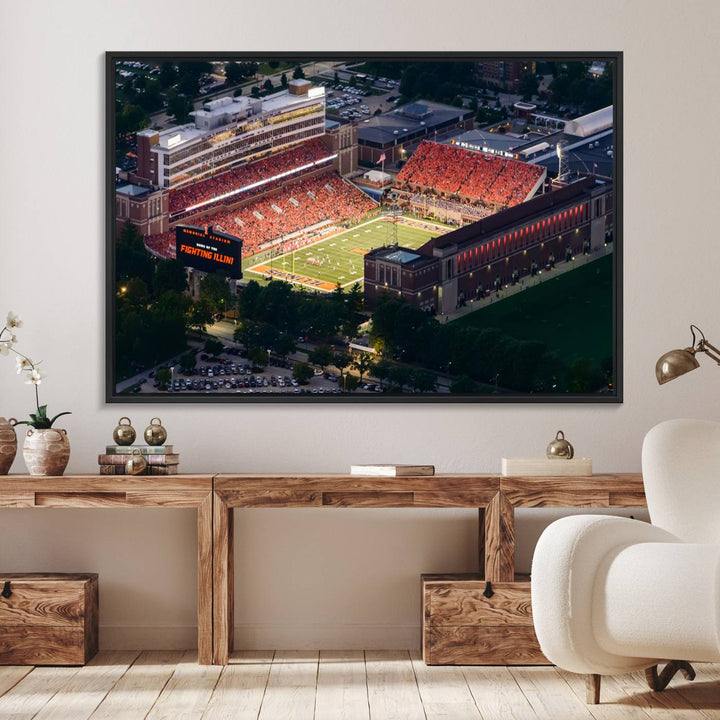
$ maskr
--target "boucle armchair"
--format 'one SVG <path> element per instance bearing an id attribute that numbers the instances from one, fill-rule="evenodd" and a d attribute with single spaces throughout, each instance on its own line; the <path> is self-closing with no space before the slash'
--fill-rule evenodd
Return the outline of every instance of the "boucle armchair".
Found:
<path id="1" fill-rule="evenodd" d="M 642 469 L 651 524 L 625 518 L 606 516 L 570 516 L 552 523 L 542 535 L 535 550 L 532 567 L 532 605 L 535 628 L 542 651 L 551 662 L 567 670 L 588 675 L 588 702 L 599 703 L 601 676 L 644 670 L 652 690 L 662 690 L 679 669 L 689 680 L 695 677 L 690 661 L 720 662 L 720 423 L 692 420 L 671 420 L 658 425 L 647 433 L 642 450 Z M 664 670 L 658 675 L 657 664 L 668 661 Z"/>

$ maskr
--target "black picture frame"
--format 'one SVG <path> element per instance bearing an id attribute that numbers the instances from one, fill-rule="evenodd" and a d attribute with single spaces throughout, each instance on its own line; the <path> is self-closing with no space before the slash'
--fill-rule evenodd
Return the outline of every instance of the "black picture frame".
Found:
<path id="1" fill-rule="evenodd" d="M 171 402 L 196 403 L 196 402 L 280 402 L 281 403 L 309 402 L 309 403 L 352 403 L 422 402 L 423 403 L 433 402 L 532 403 L 577 403 L 578 402 L 606 404 L 621 403 L 623 399 L 622 326 L 623 192 L 622 192 L 622 179 L 623 179 L 623 53 L 621 51 L 603 51 L 603 52 L 475 52 L 475 53 L 397 52 L 340 53 L 340 52 L 312 52 L 284 53 L 284 52 L 240 53 L 240 52 L 106 52 L 106 382 L 105 382 L 105 398 L 110 403 L 139 402 Z M 151 381 L 148 374 L 159 365 L 177 357 L 178 352 L 169 353 L 167 358 L 158 358 L 159 364 L 147 367 L 139 373 L 146 382 L 125 387 L 118 382 L 118 332 L 121 330 L 118 313 L 125 300 L 121 297 L 119 288 L 123 287 L 118 280 L 118 219 L 120 213 L 117 192 L 119 185 L 118 178 L 128 178 L 128 170 L 118 170 L 118 152 L 120 151 L 117 127 L 118 112 L 132 103 L 123 102 L 121 98 L 126 96 L 122 83 L 119 83 L 117 72 L 120 66 L 131 72 L 127 64 L 134 61 L 153 70 L 161 67 L 163 63 L 277 62 L 284 68 L 284 62 L 293 67 L 298 64 L 305 67 L 308 62 L 317 65 L 345 61 L 353 64 L 363 62 L 371 63 L 373 68 L 379 63 L 411 63 L 419 67 L 430 67 L 431 63 L 448 63 L 448 69 L 455 63 L 483 63 L 483 67 L 498 67 L 498 75 L 504 72 L 509 75 L 513 62 L 537 67 L 539 62 L 543 67 L 550 63 L 556 64 L 555 67 L 567 65 L 568 68 L 574 68 L 573 63 L 597 63 L 591 67 L 599 70 L 605 67 L 603 72 L 609 72 L 612 78 L 612 117 L 609 135 L 607 132 L 591 133 L 589 138 L 600 134 L 603 147 L 598 150 L 597 144 L 593 150 L 592 144 L 598 140 L 587 140 L 588 136 L 580 135 L 579 141 L 589 142 L 590 150 L 584 155 L 573 159 L 574 142 L 566 153 L 571 158 L 572 173 L 592 177 L 592 184 L 586 177 L 587 191 L 584 196 L 586 199 L 584 207 L 589 208 L 595 196 L 592 191 L 597 191 L 604 197 L 603 207 L 611 209 L 602 211 L 602 221 L 607 223 L 607 214 L 611 214 L 611 220 L 604 226 L 610 229 L 610 238 L 606 229 L 604 246 L 610 249 L 604 252 L 609 259 L 604 261 L 604 289 L 597 292 L 607 292 L 608 297 L 602 296 L 605 305 L 609 304 L 611 320 L 605 319 L 600 326 L 603 330 L 603 342 L 607 343 L 607 337 L 610 336 L 611 356 L 589 358 L 585 365 L 582 364 L 587 359 L 582 357 L 572 361 L 582 365 L 572 371 L 577 373 L 572 377 L 579 377 L 574 387 L 567 378 L 571 377 L 564 358 L 557 354 L 558 367 L 563 367 L 563 384 L 559 390 L 548 385 L 551 381 L 547 380 L 545 385 L 520 391 L 512 386 L 504 387 L 501 377 L 503 376 L 502 369 L 495 373 L 494 386 L 492 376 L 481 379 L 470 376 L 472 390 L 464 390 L 461 383 L 457 385 L 456 392 L 448 392 L 443 389 L 446 378 L 451 382 L 461 376 L 453 373 L 449 365 L 437 370 L 437 376 L 442 379 L 433 392 L 412 391 L 411 384 L 402 384 L 400 392 L 353 390 L 347 392 L 329 392 L 346 380 L 346 373 L 339 378 L 339 382 L 329 387 L 326 393 L 313 393 L 310 389 L 316 380 L 311 381 L 307 392 L 303 392 L 301 387 L 290 386 L 280 389 L 269 385 L 254 388 L 231 388 L 227 390 L 196 390 L 173 392 L 171 380 L 170 391 L 159 388 L 148 391 Z M 492 233 L 498 234 L 498 253 L 500 252 L 503 221 L 497 219 L 504 211 L 508 219 L 508 227 L 525 221 L 522 218 L 522 211 L 527 210 L 527 219 L 533 220 L 526 228 L 530 233 L 536 220 L 538 233 L 542 233 L 540 217 L 543 212 L 551 215 L 553 206 L 550 204 L 545 208 L 541 200 L 530 207 L 524 201 L 512 208 L 501 210 L 489 216 L 495 224 L 485 222 L 487 218 L 483 218 L 479 224 L 485 223 L 483 234 L 475 237 L 478 241 L 473 240 L 471 225 L 469 231 L 458 228 L 456 238 L 469 243 L 475 242 L 475 253 L 478 244 L 481 245 Z M 578 336 L 582 338 L 584 329 L 582 321 L 569 329 L 562 321 L 562 307 L 553 304 L 554 300 L 546 298 L 531 304 L 537 314 L 531 321 L 536 326 L 540 323 L 548 324 L 544 331 L 552 344 L 555 341 L 553 334 L 555 326 L 558 328 L 556 337 L 562 335 L 565 338 L 564 346 L 567 346 L 567 336 L 573 337 L 577 329 Z M 462 251 L 451 258 L 446 247 L 442 247 L 443 240 L 433 244 L 432 252 L 444 260 L 456 257 L 455 271 L 463 266 L 462 250 L 465 246 L 460 244 L 459 249 Z M 538 139 L 530 132 L 527 143 L 519 143 L 509 151 L 515 156 L 506 158 L 508 161 L 520 161 L 519 152 L 532 150 L 532 141 Z M 577 110 L 558 114 L 558 112 L 545 114 L 568 123 L 585 114 Z M 463 312 L 468 303 L 478 302 L 478 306 L 489 298 L 480 298 L 484 285 L 478 284 L 478 299 L 463 296 L 464 308 L 461 305 L 457 312 Z M 588 307 L 594 307 L 590 297 L 568 295 L 568 306 L 584 302 Z M 507 346 L 506 363 L 512 363 L 521 355 L 516 351 L 518 347 L 511 342 Z M 535 151 L 527 157 L 533 161 L 555 147 L 552 141 L 558 138 L 550 134 L 550 147 Z M 588 168 L 589 158 L 596 157 L 610 176 L 602 175 L 599 168 L 596 176 L 595 169 L 599 165 L 596 163 L 592 172 Z M 461 336 L 430 334 L 429 337 L 444 341 L 450 336 L 453 342 L 461 342 Z M 128 347 L 129 333 L 127 323 L 123 324 L 123 347 Z M 510 283 L 500 280 L 500 294 L 509 295 Z M 579 192 L 578 182 L 570 182 L 566 185 L 571 191 L 567 191 L 569 197 L 577 190 Z M 400 278 L 407 261 L 404 257 L 397 261 Z M 232 87 L 226 90 L 215 88 L 218 96 L 232 94 Z M 593 231 L 590 230 L 593 218 L 586 217 L 588 238 Z M 136 76 L 145 76 L 147 81 L 152 79 L 143 68 Z M 383 89 L 378 87 L 379 80 L 371 80 L 372 90 Z M 535 342 L 534 338 L 523 340 L 510 337 L 513 342 Z M 472 270 L 472 265 L 464 265 L 465 269 L 458 272 L 458 277 L 464 272 L 467 275 L 468 269 Z M 523 351 L 537 351 L 537 346 L 523 346 Z M 589 389 L 583 389 L 582 382 L 596 382 Z M 193 96 L 193 103 L 208 99 L 200 96 Z M 398 356 L 390 360 L 391 363 L 404 364 Z M 528 296 L 532 290 L 523 290 L 517 297 Z M 492 293 L 489 299 L 497 303 L 498 293 Z M 572 230 L 572 209 L 571 209 L 571 224 L 567 226 L 566 236 Z M 471 150 L 481 150 L 486 156 L 489 151 L 471 146 Z M 603 381 L 598 385 L 598 372 L 603 373 Z M 386 263 L 396 262 L 392 258 L 381 258 Z M 603 253 L 591 244 L 591 252 Z M 330 364 L 328 367 L 334 368 L 332 374 L 338 376 L 337 368 Z M 582 172 L 576 165 L 584 165 L 587 172 Z M 357 70 L 351 72 L 343 82 L 349 82 L 347 78 L 353 74 L 357 75 Z M 606 150 L 607 138 L 610 138 L 610 150 Z M 507 213 L 519 213 L 513 220 Z M 476 267 L 482 268 L 482 254 Z M 583 142 L 577 145 L 578 152 L 582 150 Z M 470 247 L 470 261 L 472 262 L 473 247 Z M 486 93 L 483 101 L 493 94 L 491 92 Z M 278 273 L 271 265 L 270 274 Z M 417 363 L 407 363 L 411 370 Z M 142 316 L 138 327 L 144 327 Z M 288 377 L 293 373 L 289 369 L 285 371 Z M 123 183 L 132 185 L 137 179 Z M 580 209 L 580 225 L 582 224 L 582 208 Z M 143 297 L 141 292 L 138 301 L 142 304 Z M 495 259 L 488 263 L 489 271 Z M 148 188 L 152 195 L 156 188 Z M 469 352 L 477 351 L 477 344 Z M 128 164 L 129 172 L 132 173 L 131 163 Z M 565 275 L 572 276 L 577 269 Z M 567 198 L 563 202 L 576 202 Z M 210 88 L 210 95 L 213 98 L 213 88 Z M 369 119 L 361 116 L 355 120 Z M 506 151 L 497 149 L 499 155 Z M 411 98 L 416 102 L 424 99 Z M 484 328 L 493 327 L 491 322 Z M 420 63 L 428 63 L 427 66 L 420 66 Z M 583 76 L 582 81 L 591 81 Z M 493 105 L 488 101 L 488 110 Z M 551 197 L 546 193 L 540 197 Z M 517 244 L 514 252 L 519 253 Z M 555 262 L 552 263 L 552 269 L 555 270 Z M 502 306 L 502 303 L 496 304 L 496 308 Z M 224 358 L 230 363 L 230 356 Z M 544 113 L 536 112 L 535 117 Z M 485 84 L 490 89 L 490 81 Z M 580 254 L 575 249 L 574 256 Z M 444 316 L 440 316 L 441 326 Z M 343 117 L 340 123 L 345 126 Z M 544 363 L 545 355 L 540 356 Z M 450 201 L 455 202 L 456 198 L 451 198 Z M 559 213 L 562 222 L 562 210 Z M 439 192 L 438 199 L 443 199 Z M 385 384 L 377 381 L 374 384 Z M 491 156 L 489 162 L 495 160 Z M 553 232 L 557 232 L 557 224 Z M 606 273 L 610 273 L 609 281 Z M 548 220 L 548 230 L 551 222 Z M 581 292 L 576 289 L 571 292 Z M 158 191 L 162 196 L 163 190 Z M 595 271 L 599 276 L 600 270 Z M 435 102 L 432 98 L 428 102 Z M 394 238 L 398 242 L 396 233 Z M 532 244 L 527 246 L 531 250 Z M 148 307 L 155 307 L 148 303 Z M 582 313 L 574 315 L 580 317 Z M 412 139 L 407 141 L 412 144 Z M 539 147 L 541 142 L 536 142 Z M 599 187 L 603 185 L 607 186 L 604 188 Z M 497 255 L 502 260 L 503 256 Z M 511 376 L 513 371 L 508 371 Z"/>

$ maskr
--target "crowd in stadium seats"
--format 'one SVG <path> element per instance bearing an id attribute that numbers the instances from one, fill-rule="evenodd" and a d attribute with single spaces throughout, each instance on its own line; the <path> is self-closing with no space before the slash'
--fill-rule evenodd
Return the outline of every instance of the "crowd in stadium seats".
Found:
<path id="1" fill-rule="evenodd" d="M 325 221 L 338 222 L 358 219 L 378 205 L 373 200 L 332 171 L 290 183 L 279 192 L 264 196 L 233 210 L 193 217 L 193 225 L 212 225 L 243 239 L 243 257 L 255 254 L 271 241 Z M 162 257 L 175 257 L 174 229 L 166 233 L 146 238 L 146 245 L 150 251 Z"/>
<path id="2" fill-rule="evenodd" d="M 318 139 L 311 139 L 292 149 L 266 157 L 251 164 L 243 165 L 209 178 L 169 191 L 169 210 L 174 219 L 187 208 L 212 199 L 220 195 L 240 189 L 252 184 L 295 169 L 327 157 L 330 153 Z M 219 204 L 237 202 L 268 191 L 279 185 L 283 181 L 275 181 L 223 200 L 204 206 L 203 211 Z"/>
<path id="3" fill-rule="evenodd" d="M 458 147 L 427 141 L 423 141 L 409 160 L 397 175 L 396 184 L 399 188 L 417 187 L 424 188 L 493 206 L 508 207 L 523 202 L 543 173 L 543 167 L 465 150 Z"/>
<path id="4" fill-rule="evenodd" d="M 438 197 L 429 193 L 417 193 L 410 196 L 410 201 L 417 206 L 421 206 L 427 214 L 432 214 L 434 209 L 440 208 L 441 209 L 480 219 L 492 214 L 492 210 L 481 204 L 476 205 L 462 202 L 453 202 L 443 198 Z"/>

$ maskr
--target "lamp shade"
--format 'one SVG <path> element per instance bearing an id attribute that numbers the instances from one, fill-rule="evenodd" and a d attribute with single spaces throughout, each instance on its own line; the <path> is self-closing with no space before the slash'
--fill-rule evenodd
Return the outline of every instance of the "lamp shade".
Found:
<path id="1" fill-rule="evenodd" d="M 691 348 L 672 350 L 662 355 L 657 361 L 655 371 L 657 380 L 659 384 L 663 384 L 700 366 L 695 356 L 695 351 Z"/>

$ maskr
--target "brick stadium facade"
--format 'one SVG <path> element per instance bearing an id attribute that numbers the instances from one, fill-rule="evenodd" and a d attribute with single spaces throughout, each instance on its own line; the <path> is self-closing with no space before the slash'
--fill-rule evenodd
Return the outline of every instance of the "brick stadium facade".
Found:
<path id="1" fill-rule="evenodd" d="M 364 276 L 365 305 L 372 308 L 381 294 L 387 292 L 403 298 L 413 305 L 432 312 L 450 313 L 465 301 L 484 296 L 486 292 L 518 281 L 549 265 L 567 260 L 579 253 L 597 250 L 612 238 L 614 217 L 612 183 L 598 183 L 593 176 L 538 197 L 431 240 L 417 250 L 394 247 L 377 248 L 365 255 Z"/>

